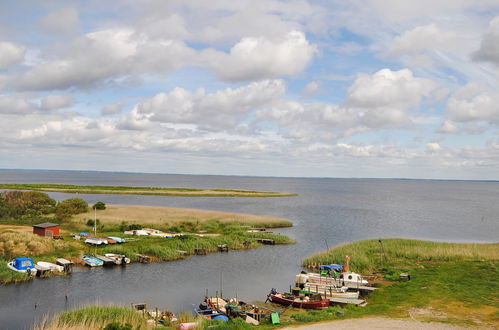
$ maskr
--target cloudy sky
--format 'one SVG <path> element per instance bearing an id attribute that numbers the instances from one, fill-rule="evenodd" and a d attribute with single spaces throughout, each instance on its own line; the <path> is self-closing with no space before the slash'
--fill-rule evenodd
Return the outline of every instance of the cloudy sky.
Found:
<path id="1" fill-rule="evenodd" d="M 499 179 L 499 0 L 360 0 L 316 1 L 238 0 L 185 1 L 167 0 L 78 1 L 66 0 L 0 1 L 0 168 L 93 170 L 201 174 L 325 177 L 392 177 L 458 179 Z"/>

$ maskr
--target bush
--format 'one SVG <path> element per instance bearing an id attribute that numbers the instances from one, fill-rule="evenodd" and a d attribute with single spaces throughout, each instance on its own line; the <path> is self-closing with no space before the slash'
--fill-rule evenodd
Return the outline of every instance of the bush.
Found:
<path id="1" fill-rule="evenodd" d="M 92 209 L 103 210 L 107 209 L 106 208 L 106 204 L 104 202 L 100 201 L 96 202 L 92 207 Z"/>
<path id="2" fill-rule="evenodd" d="M 88 210 L 88 203 L 82 199 L 78 198 L 72 198 L 63 201 L 57 204 L 56 209 L 56 215 L 60 217 L 66 217 L 77 214 L 87 212 Z"/>
<path id="3" fill-rule="evenodd" d="M 86 224 L 87 226 L 92 227 L 93 227 L 96 222 L 97 227 L 98 225 L 99 227 L 101 223 L 99 219 L 98 218 L 95 222 L 93 219 L 89 219 Z"/>
<path id="4" fill-rule="evenodd" d="M 56 201 L 44 193 L 35 191 L 6 191 L 1 194 L 0 207 L 0 216 L 4 214 L 11 217 L 18 218 L 27 215 L 37 215 L 48 214 L 53 212 Z"/>
<path id="5" fill-rule="evenodd" d="M 129 324 L 121 325 L 121 323 L 117 322 L 113 322 L 108 324 L 104 327 L 104 330 L 132 330 L 132 326 Z"/>
<path id="6" fill-rule="evenodd" d="M 128 225 L 128 230 L 139 230 L 143 228 L 143 226 L 139 224 L 130 224 L 132 225 Z"/>

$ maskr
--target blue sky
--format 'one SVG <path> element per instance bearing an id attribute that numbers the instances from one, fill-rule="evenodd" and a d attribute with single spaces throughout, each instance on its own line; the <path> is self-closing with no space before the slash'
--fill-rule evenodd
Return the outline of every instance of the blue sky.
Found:
<path id="1" fill-rule="evenodd" d="M 35 1 L 0 1 L 0 168 L 91 170 L 198 174 L 327 177 L 392 177 L 454 179 L 499 179 L 499 5 L 497 1 L 448 0 L 407 2 L 393 0 L 309 1 L 140 1 Z"/>

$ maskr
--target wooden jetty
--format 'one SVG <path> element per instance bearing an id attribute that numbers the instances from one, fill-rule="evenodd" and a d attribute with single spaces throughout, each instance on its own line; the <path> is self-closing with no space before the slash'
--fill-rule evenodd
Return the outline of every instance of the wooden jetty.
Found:
<path id="1" fill-rule="evenodd" d="M 227 244 L 221 244 L 223 245 L 218 245 L 218 250 L 221 252 L 228 252 L 229 250 L 229 248 Z"/>
<path id="2" fill-rule="evenodd" d="M 151 258 L 150 257 L 145 255 L 137 254 L 138 260 L 139 262 L 144 263 L 149 263 L 151 262 Z"/>
<path id="3" fill-rule="evenodd" d="M 56 259 L 56 264 L 64 267 L 64 272 L 68 273 L 72 272 L 73 262 L 72 262 L 69 260 L 63 258 L 60 258 Z"/>

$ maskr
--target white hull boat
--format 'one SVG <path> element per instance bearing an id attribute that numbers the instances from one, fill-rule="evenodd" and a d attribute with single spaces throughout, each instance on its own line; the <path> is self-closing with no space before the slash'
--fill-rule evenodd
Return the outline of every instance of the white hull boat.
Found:
<path id="1" fill-rule="evenodd" d="M 28 274 L 32 275 L 36 275 L 37 271 L 35 267 L 31 268 L 23 269 L 19 269 L 15 267 L 14 266 L 14 261 L 12 261 L 7 263 L 8 268 L 14 271 Z"/>
<path id="2" fill-rule="evenodd" d="M 115 264 L 118 265 L 122 265 L 129 264 L 131 260 L 124 255 L 108 253 L 104 256 L 113 259 Z"/>
<path id="3" fill-rule="evenodd" d="M 36 263 L 36 266 L 40 267 L 41 270 L 46 270 L 63 272 L 64 271 L 64 267 L 53 263 L 40 261 Z"/>

